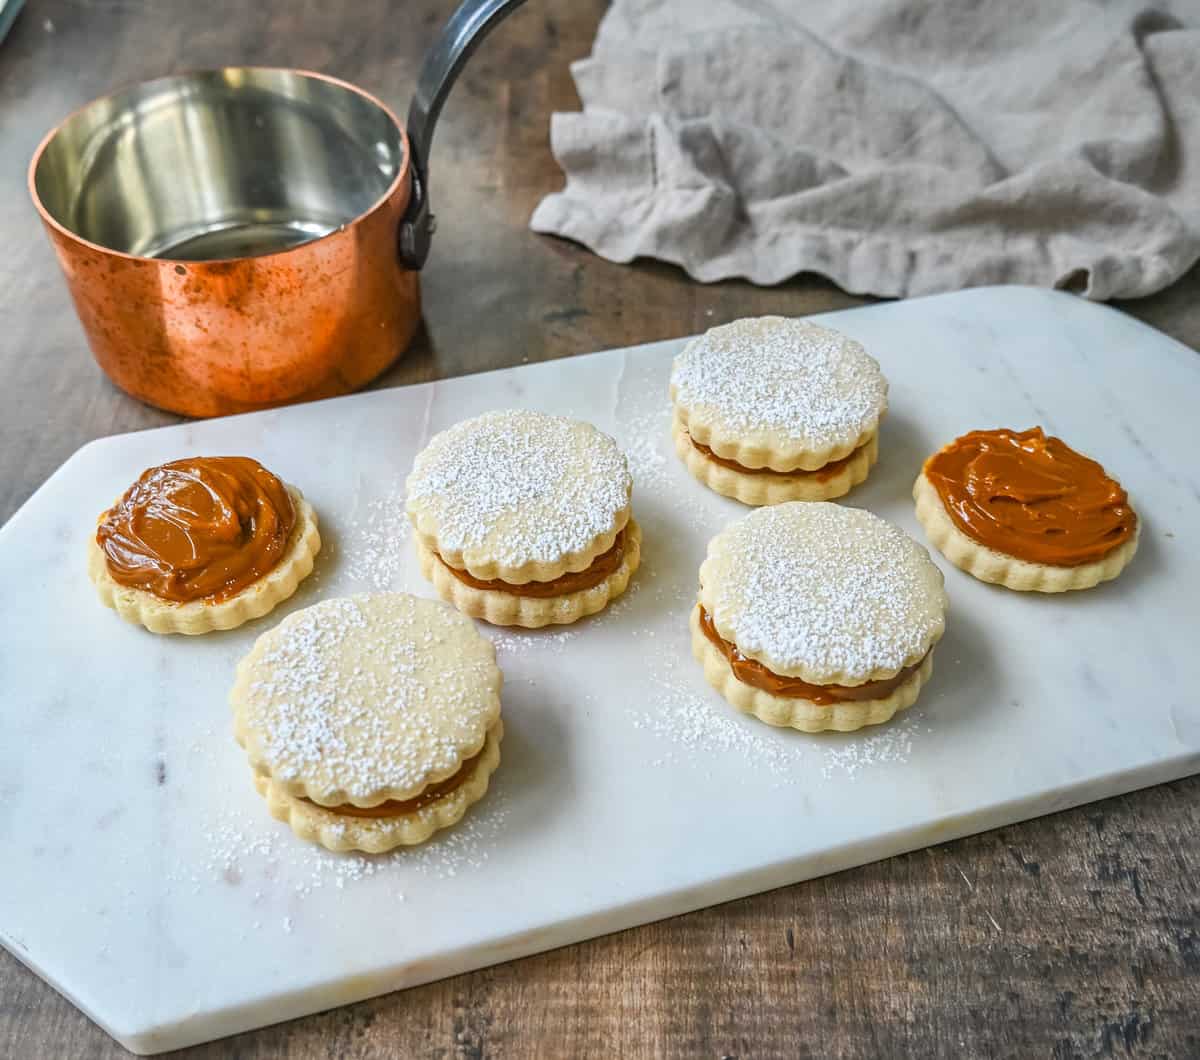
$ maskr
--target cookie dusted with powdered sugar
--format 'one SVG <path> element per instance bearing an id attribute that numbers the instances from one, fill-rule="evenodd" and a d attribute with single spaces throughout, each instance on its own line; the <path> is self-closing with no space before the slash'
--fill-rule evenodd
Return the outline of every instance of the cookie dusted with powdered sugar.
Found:
<path id="1" fill-rule="evenodd" d="M 641 532 L 631 517 L 632 481 L 625 456 L 610 437 L 586 422 L 529 411 L 505 410 L 463 421 L 435 436 L 417 457 L 407 481 L 407 506 L 423 573 L 442 597 L 464 613 L 496 624 L 533 627 L 568 623 L 598 611 L 625 590 L 640 561 Z"/>
<path id="2" fill-rule="evenodd" d="M 932 671 L 932 650 L 944 632 L 946 603 L 942 576 L 924 548 L 896 527 L 868 512 L 827 503 L 792 502 L 757 510 L 714 536 L 700 570 L 699 600 L 691 615 L 693 653 L 703 665 L 707 679 L 732 705 L 771 724 L 813 731 L 832 729 L 847 731 L 884 721 L 913 702 Z"/>
<path id="3" fill-rule="evenodd" d="M 492 644 L 478 634 L 474 624 L 444 604 L 399 593 L 380 593 L 328 600 L 296 612 L 260 638 L 239 665 L 230 698 L 236 739 L 246 750 L 259 789 L 274 816 L 290 824 L 297 834 L 331 849 L 376 852 L 424 841 L 437 830 L 453 824 L 486 792 L 490 776 L 499 763 L 501 678 Z"/>
<path id="4" fill-rule="evenodd" d="M 887 407 L 887 385 L 877 363 L 859 343 L 836 331 L 802 320 L 772 316 L 744 319 L 716 327 L 690 341 L 673 363 L 670 391 L 674 409 L 672 432 L 676 450 L 694 476 L 717 492 L 756 506 L 795 500 L 824 500 L 842 496 L 866 477 L 878 454 L 877 431 Z"/>

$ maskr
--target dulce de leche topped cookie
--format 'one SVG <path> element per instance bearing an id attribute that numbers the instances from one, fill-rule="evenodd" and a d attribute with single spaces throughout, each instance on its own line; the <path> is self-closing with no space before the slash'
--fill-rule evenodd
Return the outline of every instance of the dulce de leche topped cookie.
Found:
<path id="1" fill-rule="evenodd" d="M 296 521 L 295 508 L 284 484 L 255 460 L 245 457 L 195 457 L 148 469 L 101 521 L 96 533 L 112 578 L 120 584 L 144 589 L 163 599 L 180 603 L 204 599 L 215 602 L 226 599 L 271 570 L 281 560 Z"/>
<path id="2" fill-rule="evenodd" d="M 255 460 L 244 457 L 192 457 L 148 469 L 100 519 L 90 550 L 89 570 L 103 601 L 127 618 L 157 632 L 201 633 L 214 628 L 229 628 L 265 613 L 292 593 L 299 581 L 311 571 L 313 558 L 320 546 L 315 515 L 297 490 L 286 485 Z"/>
<path id="3" fill-rule="evenodd" d="M 1037 427 L 1021 432 L 1005 429 L 971 431 L 928 458 L 914 488 L 918 517 L 932 540 L 954 564 L 981 579 L 1014 588 L 1052 592 L 1087 587 L 1116 576 L 1132 556 L 1137 544 L 1138 519 L 1122 486 L 1097 463 Z"/>

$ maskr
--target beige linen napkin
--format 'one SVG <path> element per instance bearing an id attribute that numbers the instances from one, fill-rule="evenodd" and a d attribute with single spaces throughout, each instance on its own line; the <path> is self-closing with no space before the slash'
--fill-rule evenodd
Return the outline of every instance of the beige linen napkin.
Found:
<path id="1" fill-rule="evenodd" d="M 542 200 L 530 223 L 535 230 L 577 240 L 608 259 L 625 262 L 643 255 L 679 264 L 701 282 L 739 276 L 770 285 L 804 270 L 823 274 L 850 292 L 902 296 L 991 283 L 1054 284 L 1099 300 L 1144 295 L 1168 285 L 1200 258 L 1200 3 L 1151 8 L 1146 3 L 1033 0 L 616 0 L 601 25 L 591 57 L 572 66 L 584 111 L 554 114 L 550 142 L 567 179 L 565 189 Z"/>

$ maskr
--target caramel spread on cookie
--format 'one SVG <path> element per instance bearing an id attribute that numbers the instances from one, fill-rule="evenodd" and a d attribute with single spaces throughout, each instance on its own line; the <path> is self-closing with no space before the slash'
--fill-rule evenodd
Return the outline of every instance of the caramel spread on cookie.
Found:
<path id="1" fill-rule="evenodd" d="M 472 775 L 475 767 L 483 753 L 482 748 L 479 753 L 463 761 L 458 771 L 444 780 L 430 785 L 417 796 L 406 800 L 388 800 L 374 807 L 360 807 L 348 804 L 325 807 L 300 796 L 301 800 L 333 813 L 360 818 L 381 818 L 401 815 L 418 811 L 462 786 Z"/>
<path id="2" fill-rule="evenodd" d="M 883 699 L 890 695 L 920 668 L 925 658 L 897 673 L 894 677 L 853 686 L 812 684 L 797 678 L 778 675 L 759 662 L 747 657 L 732 643 L 724 639 L 717 630 L 707 609 L 700 607 L 699 625 L 706 637 L 727 659 L 734 674 L 741 682 L 774 695 L 789 698 L 803 698 L 819 705 L 826 705 L 841 702 Z"/>
<path id="3" fill-rule="evenodd" d="M 521 597 L 544 598 L 562 596 L 592 588 L 600 584 L 620 567 L 624 558 L 626 532 L 623 528 L 617 535 L 611 548 L 599 556 L 584 570 L 565 574 L 552 580 L 543 582 L 533 581 L 521 584 L 509 583 L 499 579 L 484 580 L 475 578 L 466 571 L 451 566 L 438 556 L 439 561 L 459 580 L 470 587 L 481 590 L 500 591 Z"/>
<path id="4" fill-rule="evenodd" d="M 1036 427 L 1019 433 L 1006 429 L 973 431 L 959 438 L 928 459 L 923 474 L 936 489 L 949 516 L 958 529 L 983 546 L 1028 562 L 1069 567 L 1098 561 L 1133 536 L 1138 522 L 1123 488 L 1098 464 Z"/>
<path id="5" fill-rule="evenodd" d="M 801 475 L 816 481 L 824 482 L 836 476 L 859 454 L 861 447 L 844 458 L 832 461 L 815 470 L 780 471 L 767 467 L 753 468 L 743 465 L 736 461 L 719 456 L 708 446 L 698 442 L 689 435 L 690 443 L 709 460 L 716 464 L 744 474 L 757 475 L 773 475 L 787 477 Z"/>
<path id="6" fill-rule="evenodd" d="M 245 457 L 199 457 L 180 460 L 149 469 L 102 518 L 95 538 L 105 555 L 109 574 L 119 584 L 147 591 L 164 600 L 180 603 L 201 600 L 214 603 L 227 599 L 270 572 L 284 555 L 297 515 L 285 485 L 256 461 Z"/>

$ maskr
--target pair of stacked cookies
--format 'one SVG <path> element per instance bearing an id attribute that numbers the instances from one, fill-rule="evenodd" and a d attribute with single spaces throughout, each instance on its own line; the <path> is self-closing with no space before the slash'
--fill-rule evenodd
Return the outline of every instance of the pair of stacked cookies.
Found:
<path id="1" fill-rule="evenodd" d="M 407 510 L 414 528 L 421 570 L 441 597 L 464 614 L 498 625 L 537 628 L 552 624 L 569 624 L 603 609 L 626 589 L 641 560 L 641 530 L 631 514 L 632 480 L 625 457 L 612 438 L 586 422 L 530 411 L 494 411 L 457 424 L 435 436 L 417 457 L 407 481 Z"/>
<path id="2" fill-rule="evenodd" d="M 868 513 L 823 502 L 840 497 L 865 480 L 879 453 L 879 424 L 887 409 L 887 385 L 876 361 L 852 338 L 807 321 L 765 316 L 716 327 L 688 343 L 673 365 L 670 388 L 674 448 L 692 474 L 715 492 L 760 508 L 713 538 L 700 571 L 700 596 L 690 615 L 692 649 L 708 681 L 735 707 L 773 725 L 809 731 L 852 730 L 885 721 L 914 702 L 931 672 L 933 647 L 943 633 L 946 601 L 940 573 L 922 548 L 896 528 Z"/>
<path id="3" fill-rule="evenodd" d="M 840 497 L 865 480 L 878 457 L 878 426 L 887 409 L 887 384 L 876 361 L 852 338 L 808 321 L 775 316 L 740 320 L 713 328 L 689 342 L 673 364 L 670 386 L 673 409 L 672 432 L 676 451 L 692 474 L 715 492 L 753 506 L 801 500 L 818 501 Z"/>

